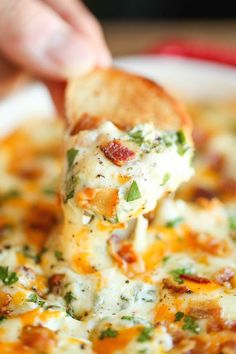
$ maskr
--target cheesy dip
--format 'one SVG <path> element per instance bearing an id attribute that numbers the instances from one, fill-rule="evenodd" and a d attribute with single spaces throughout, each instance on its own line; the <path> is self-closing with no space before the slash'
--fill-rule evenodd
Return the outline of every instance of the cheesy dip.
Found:
<path id="1" fill-rule="evenodd" d="M 194 138 L 197 149 L 194 164 L 196 174 L 189 182 L 181 187 L 175 198 L 169 194 L 192 175 L 192 148 L 187 142 L 187 133 L 183 131 L 165 133 L 147 124 L 141 125 L 126 133 L 122 132 L 110 123 L 104 123 L 95 130 L 81 132 L 68 138 L 66 165 L 64 169 L 64 194 L 62 200 L 59 194 L 63 152 L 62 141 L 63 129 L 59 121 L 37 121 L 23 126 L 5 138 L 0 143 L 0 353 L 30 353 L 166 354 L 196 354 L 200 353 L 227 354 L 236 353 L 236 226 L 235 131 L 236 121 L 232 119 L 226 125 L 226 117 L 236 115 L 236 107 L 232 104 L 191 106 L 190 110 L 195 118 Z M 216 115 L 221 116 L 212 124 L 212 117 Z M 61 203 L 65 214 L 65 224 L 62 216 Z M 154 168 L 155 163 L 162 166 L 160 170 Z M 158 198 L 162 199 L 153 210 Z"/>

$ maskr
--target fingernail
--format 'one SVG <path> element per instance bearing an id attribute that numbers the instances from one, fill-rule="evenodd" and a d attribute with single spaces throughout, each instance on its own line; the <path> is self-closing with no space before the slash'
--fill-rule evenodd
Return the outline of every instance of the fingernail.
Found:
<path id="1" fill-rule="evenodd" d="M 61 73 L 67 77 L 69 77 L 85 73 L 92 69 L 96 63 L 96 54 L 93 49 L 88 40 L 81 35 L 76 34 L 70 31 L 69 33 L 58 34 L 52 38 L 51 38 L 46 50 L 46 54 L 51 61 L 60 68 Z"/>

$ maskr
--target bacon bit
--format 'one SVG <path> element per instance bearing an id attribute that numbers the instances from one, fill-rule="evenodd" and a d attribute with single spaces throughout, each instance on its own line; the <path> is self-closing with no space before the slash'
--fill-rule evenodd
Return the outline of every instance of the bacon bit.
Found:
<path id="1" fill-rule="evenodd" d="M 202 199 L 202 198 L 206 199 L 211 200 L 217 197 L 217 192 L 214 190 L 200 186 L 198 186 L 194 188 L 193 193 L 193 198 L 192 196 L 193 201 L 197 199 Z"/>
<path id="2" fill-rule="evenodd" d="M 131 243 L 125 242 L 121 245 L 121 247 L 117 253 L 119 257 L 127 263 L 132 263 L 137 262 L 138 259 L 136 254 Z"/>
<path id="3" fill-rule="evenodd" d="M 166 288 L 172 292 L 174 293 L 181 294 L 190 292 L 190 290 L 186 285 L 182 284 L 177 284 L 170 279 L 166 278 L 162 280 L 164 287 L 165 288 Z"/>
<path id="4" fill-rule="evenodd" d="M 209 132 L 207 132 L 202 129 L 201 129 L 194 127 L 192 135 L 194 143 L 197 149 L 198 150 L 202 151 L 205 147 L 210 137 L 210 136 Z"/>
<path id="5" fill-rule="evenodd" d="M 190 237 L 192 237 L 193 246 L 198 248 L 199 249 L 210 254 L 221 256 L 225 256 L 229 250 L 229 248 L 228 243 L 224 240 L 219 240 L 215 238 L 210 235 L 202 233 L 198 233 L 192 232 L 191 233 Z"/>
<path id="6" fill-rule="evenodd" d="M 122 240 L 118 235 L 112 235 L 108 241 L 108 246 L 109 252 L 112 258 L 116 261 L 118 265 L 127 276 L 134 276 L 135 274 L 139 274 L 143 272 L 144 270 L 142 259 L 138 256 L 133 248 L 133 246 L 130 242 L 126 240 Z"/>
<path id="7" fill-rule="evenodd" d="M 22 331 L 21 335 L 21 339 L 25 346 L 32 348 L 37 352 L 51 352 L 51 351 L 56 344 L 56 333 L 51 330 L 45 327 L 39 326 L 25 326 Z"/>
<path id="8" fill-rule="evenodd" d="M 76 194 L 76 201 L 79 206 L 84 209 L 92 210 L 101 215 L 107 218 L 115 217 L 116 208 L 119 201 L 118 190 L 111 188 L 95 188 L 97 189 L 90 188 L 86 188 Z"/>
<path id="9" fill-rule="evenodd" d="M 207 154 L 206 159 L 208 161 L 206 161 L 211 169 L 217 172 L 222 172 L 225 166 L 225 157 L 222 155 L 215 153 L 212 152 L 212 153 Z"/>
<path id="10" fill-rule="evenodd" d="M 224 178 L 222 181 L 221 185 L 219 187 L 219 192 L 223 194 L 224 195 L 231 197 L 236 196 L 236 180 L 232 178 Z"/>
<path id="11" fill-rule="evenodd" d="M 94 116 L 91 116 L 87 113 L 83 113 L 80 118 L 76 123 L 72 129 L 70 133 L 71 136 L 78 134 L 81 131 L 86 130 L 90 130 L 95 129 L 100 125 L 103 120 L 103 118 Z"/>
<path id="12" fill-rule="evenodd" d="M 192 350 L 195 348 L 195 344 L 196 344 L 194 340 L 188 339 L 184 339 L 180 341 L 179 340 L 178 344 L 174 345 L 174 347 L 171 351 L 171 354 L 190 354 L 190 353 L 192 354 Z"/>
<path id="13" fill-rule="evenodd" d="M 144 213 L 144 217 L 148 220 L 149 224 L 149 225 L 155 220 L 156 210 L 157 209 L 153 209 L 153 210 L 145 214 Z"/>
<path id="14" fill-rule="evenodd" d="M 114 139 L 114 140 L 101 145 L 100 148 L 103 153 L 104 153 L 105 157 L 111 161 L 111 162 L 120 167 L 124 165 L 127 161 L 134 159 L 135 155 L 135 152 L 131 151 L 130 149 L 123 145 L 122 144 L 120 140 Z"/>
<path id="15" fill-rule="evenodd" d="M 220 285 L 224 285 L 224 283 L 230 282 L 230 280 L 234 277 L 235 273 L 231 268 L 224 268 L 216 273 L 214 279 L 215 277 L 216 282 L 220 284 Z"/>
<path id="16" fill-rule="evenodd" d="M 194 306 L 188 309 L 188 314 L 198 319 L 209 319 L 220 320 L 221 309 L 217 303 L 213 301 L 208 301 L 202 302 L 195 302 L 192 306 Z"/>
<path id="17" fill-rule="evenodd" d="M 53 294 L 59 295 L 62 283 L 66 275 L 58 273 L 51 276 L 48 281 L 49 285 L 49 288 L 50 292 L 55 293 Z"/>
<path id="18" fill-rule="evenodd" d="M 39 202 L 36 204 L 32 204 L 29 209 L 24 220 L 24 226 L 26 234 L 30 240 L 40 247 L 42 247 L 44 242 L 46 238 L 58 224 L 59 220 L 59 211 L 55 205 L 51 203 L 45 202 Z"/>
<path id="19" fill-rule="evenodd" d="M 228 341 L 224 343 L 220 346 L 220 353 L 223 354 L 235 354 L 236 352 L 236 342 L 235 340 L 232 340 Z"/>
<path id="20" fill-rule="evenodd" d="M 22 159 L 22 158 L 16 160 L 10 164 L 9 171 L 10 172 L 15 175 L 23 179 L 30 180 L 35 180 L 42 176 L 43 172 L 42 168 L 36 164 L 33 160 L 29 159 Z"/>
<path id="21" fill-rule="evenodd" d="M 111 254 L 116 261 L 118 261 L 119 264 L 128 263 L 128 264 L 137 262 L 138 261 L 138 257 L 133 248 L 132 244 L 125 240 L 120 239 L 118 235 L 112 235 L 110 239 L 108 241 L 108 245 L 110 249 Z"/>
<path id="22" fill-rule="evenodd" d="M 12 296 L 9 294 L 2 291 L 0 291 L 0 316 L 9 314 L 10 310 L 9 310 L 8 306 L 10 303 L 12 299 Z"/>
<path id="23" fill-rule="evenodd" d="M 37 179 L 42 176 L 42 169 L 40 167 L 34 166 L 28 166 L 24 168 L 23 168 L 17 172 L 19 173 L 17 173 L 20 178 L 26 179 L 33 180 Z"/>
<path id="24" fill-rule="evenodd" d="M 182 274 L 178 276 L 182 279 L 191 281 L 196 283 L 203 284 L 207 284 L 211 282 L 209 279 L 202 277 L 192 274 Z"/>

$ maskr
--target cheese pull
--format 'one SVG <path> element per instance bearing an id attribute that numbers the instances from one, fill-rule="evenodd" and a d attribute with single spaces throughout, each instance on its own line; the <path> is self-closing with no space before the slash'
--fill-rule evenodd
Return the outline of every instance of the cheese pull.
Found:
<path id="1" fill-rule="evenodd" d="M 62 200 L 65 218 L 64 231 L 62 241 L 68 250 L 68 257 L 74 259 L 74 255 L 81 253 L 81 248 L 88 248 L 89 258 L 94 258 L 93 245 L 103 238 L 105 242 L 114 230 L 127 227 L 127 222 L 154 209 L 158 201 L 163 195 L 175 191 L 181 183 L 189 180 L 193 173 L 191 162 L 193 154 L 190 126 L 187 118 L 174 99 L 156 84 L 142 78 L 113 69 L 99 70 L 69 84 L 67 95 L 67 111 L 70 124 L 66 138 L 66 155 L 63 178 L 62 191 Z M 137 98 L 146 101 L 141 104 L 137 103 Z"/>

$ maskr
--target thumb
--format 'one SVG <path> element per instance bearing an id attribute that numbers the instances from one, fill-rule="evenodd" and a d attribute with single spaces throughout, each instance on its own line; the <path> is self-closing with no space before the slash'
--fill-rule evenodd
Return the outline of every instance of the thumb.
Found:
<path id="1" fill-rule="evenodd" d="M 90 70 L 97 64 L 97 53 L 90 39 L 83 32 L 76 31 L 49 7 L 41 2 L 32 0 L 0 0 L 0 49 L 6 57 L 15 63 L 34 73 L 48 78 L 61 79 L 80 74 Z"/>

